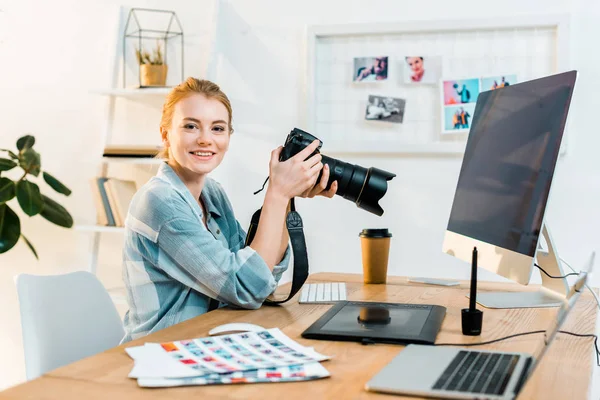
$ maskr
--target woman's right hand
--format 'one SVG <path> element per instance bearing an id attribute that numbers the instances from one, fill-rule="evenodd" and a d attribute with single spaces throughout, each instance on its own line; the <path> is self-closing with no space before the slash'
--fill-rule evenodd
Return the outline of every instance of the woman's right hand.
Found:
<path id="1" fill-rule="evenodd" d="M 316 140 L 294 156 L 283 162 L 278 160 L 284 147 L 281 146 L 272 151 L 270 163 L 269 191 L 288 200 L 301 195 L 314 186 L 317 180 L 319 173 L 323 167 L 321 154 L 316 154 L 308 159 L 305 159 L 318 148 L 319 140 Z"/>

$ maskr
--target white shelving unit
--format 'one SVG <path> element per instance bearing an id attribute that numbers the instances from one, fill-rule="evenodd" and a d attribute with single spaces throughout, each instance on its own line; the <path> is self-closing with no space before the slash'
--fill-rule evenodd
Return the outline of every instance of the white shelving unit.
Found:
<path id="1" fill-rule="evenodd" d="M 116 99 L 120 97 L 141 100 L 152 97 L 161 96 L 166 96 L 172 88 L 168 87 L 160 87 L 158 88 L 115 88 L 92 90 L 92 94 L 107 96 L 108 102 L 103 132 L 103 142 L 105 146 L 111 143 L 111 139 L 113 135 L 113 124 L 115 116 L 116 103 Z M 90 235 L 90 248 L 89 271 L 95 275 L 97 268 L 101 235 L 107 233 L 117 233 L 121 234 L 125 231 L 124 227 L 107 226 L 84 224 L 76 224 L 75 229 L 80 232 Z M 157 165 L 161 163 L 161 159 L 136 157 L 102 157 L 99 161 L 100 165 L 99 176 L 104 177 L 108 176 L 108 166 L 112 163 L 120 164 L 145 165 Z M 115 77 L 115 84 L 117 80 Z"/>
<path id="2" fill-rule="evenodd" d="M 102 89 L 92 90 L 92 93 L 95 94 L 109 96 L 134 97 L 144 97 L 150 95 L 159 95 L 163 96 L 169 93 L 172 88 L 170 87 L 157 87 L 155 88 L 116 88 Z"/>
<path id="3" fill-rule="evenodd" d="M 124 227 L 111 226 L 89 225 L 76 225 L 75 228 L 78 231 L 83 232 L 112 233 L 120 233 L 124 232 Z"/>

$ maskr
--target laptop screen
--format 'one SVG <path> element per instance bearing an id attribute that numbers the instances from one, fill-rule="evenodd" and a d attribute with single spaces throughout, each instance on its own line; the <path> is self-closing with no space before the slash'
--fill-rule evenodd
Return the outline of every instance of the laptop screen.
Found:
<path id="1" fill-rule="evenodd" d="M 566 301 L 562 304 L 551 324 L 547 329 L 544 335 L 544 340 L 537 350 L 533 354 L 534 357 L 530 371 L 530 376 L 553 341 L 564 322 L 576 303 L 585 287 L 588 275 L 592 270 L 595 258 L 595 253 L 592 253 L 584 269 L 580 272 L 577 280 L 572 286 L 571 291 L 568 296 Z"/>

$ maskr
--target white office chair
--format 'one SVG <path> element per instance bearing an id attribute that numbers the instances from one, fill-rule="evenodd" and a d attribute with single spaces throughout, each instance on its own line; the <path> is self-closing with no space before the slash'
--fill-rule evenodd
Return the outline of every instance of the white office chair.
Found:
<path id="1" fill-rule="evenodd" d="M 60 275 L 40 276 L 21 274 L 15 277 L 19 300 L 26 368 L 26 375 L 28 380 L 38 377 L 48 371 L 117 346 L 125 334 L 120 317 L 107 291 L 93 274 L 83 271 Z"/>

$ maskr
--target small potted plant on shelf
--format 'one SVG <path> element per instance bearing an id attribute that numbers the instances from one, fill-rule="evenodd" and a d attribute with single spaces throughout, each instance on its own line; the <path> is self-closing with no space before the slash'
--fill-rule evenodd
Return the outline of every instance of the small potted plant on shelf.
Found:
<path id="1" fill-rule="evenodd" d="M 73 225 L 73 218 L 65 208 L 53 200 L 41 193 L 38 185 L 28 179 L 30 175 L 37 177 L 42 172 L 44 181 L 57 192 L 67 196 L 71 195 L 71 190 L 50 174 L 41 170 L 40 154 L 33 149 L 35 138 L 29 134 L 18 139 L 16 153 L 7 149 L 0 149 L 0 152 L 6 152 L 9 158 L 0 157 L 0 175 L 18 166 L 24 171 L 19 179 L 14 180 L 4 176 L 0 176 L 0 254 L 11 250 L 21 238 L 33 253 L 36 258 L 38 258 L 37 252 L 31 243 L 21 232 L 21 225 L 19 217 L 7 203 L 9 201 L 16 197 L 19 205 L 25 214 L 31 217 L 39 214 L 51 223 L 70 229 Z"/>
<path id="2" fill-rule="evenodd" d="M 142 87 L 153 86 L 165 86 L 168 68 L 164 61 L 163 55 L 160 42 L 158 40 L 156 46 L 151 55 L 148 51 L 137 48 L 136 53 L 140 69 L 140 78 Z"/>

